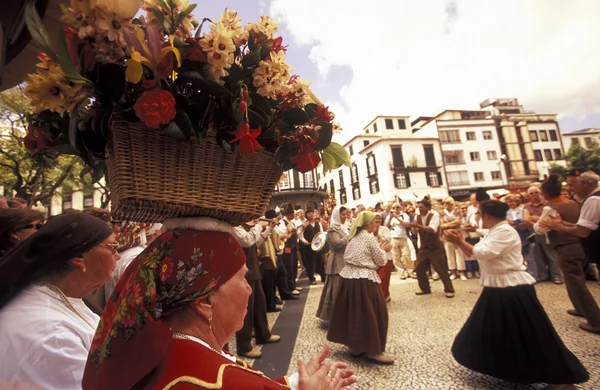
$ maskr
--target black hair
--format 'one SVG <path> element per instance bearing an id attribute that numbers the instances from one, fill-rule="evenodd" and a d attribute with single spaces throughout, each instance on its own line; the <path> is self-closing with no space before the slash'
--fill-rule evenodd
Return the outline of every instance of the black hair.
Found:
<path id="1" fill-rule="evenodd" d="M 429 197 L 425 196 L 422 200 L 417 202 L 418 203 L 423 204 L 426 208 L 431 209 L 432 207 L 431 203 L 429 199 Z"/>
<path id="2" fill-rule="evenodd" d="M 339 211 L 340 213 L 340 214 L 347 210 L 347 208 L 343 206 L 341 206 Z"/>
<path id="3" fill-rule="evenodd" d="M 478 188 L 477 188 L 475 193 L 476 195 L 476 201 L 481 202 L 490 200 L 490 196 L 489 195 L 484 188 L 480 187 Z"/>
<path id="4" fill-rule="evenodd" d="M 497 200 L 488 200 L 481 203 L 480 207 L 482 215 L 488 215 L 493 218 L 498 220 L 502 220 L 506 219 L 507 211 L 508 213 L 509 208 L 508 204 L 501 202 Z"/>
<path id="5" fill-rule="evenodd" d="M 560 196 L 562 189 L 562 185 L 557 174 L 551 174 L 542 184 L 541 188 L 543 192 L 552 198 Z"/>

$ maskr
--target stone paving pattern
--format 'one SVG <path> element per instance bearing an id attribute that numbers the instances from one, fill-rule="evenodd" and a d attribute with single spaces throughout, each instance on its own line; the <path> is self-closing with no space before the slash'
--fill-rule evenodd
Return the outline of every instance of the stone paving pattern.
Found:
<path id="1" fill-rule="evenodd" d="M 392 301 L 388 306 L 390 318 L 387 347 L 387 352 L 395 356 L 397 360 L 393 366 L 380 366 L 372 364 L 361 358 L 355 359 L 348 354 L 345 346 L 332 344 L 332 358 L 348 362 L 357 372 L 359 382 L 352 388 L 359 389 L 445 389 L 479 389 L 483 390 L 500 389 L 543 389 L 545 384 L 523 385 L 509 383 L 470 371 L 454 361 L 450 351 L 454 338 L 466 320 L 482 289 L 478 280 L 454 281 L 457 296 L 452 299 L 445 299 L 440 281 L 432 283 L 433 294 L 419 297 L 414 294 L 418 287 L 415 279 L 401 281 L 395 273 L 392 277 L 391 291 Z M 581 389 L 600 389 L 600 336 L 587 333 L 578 328 L 578 324 L 582 319 L 567 315 L 566 310 L 571 308 L 564 285 L 555 285 L 551 283 L 538 283 L 535 290 L 559 334 L 567 346 L 582 362 L 591 374 L 591 380 L 577 387 Z M 299 333 L 288 374 L 295 372 L 297 359 L 307 359 L 317 354 L 326 341 L 326 330 L 322 329 L 315 315 L 323 285 L 311 286 Z M 600 286 L 596 283 L 588 282 L 596 299 L 600 301 Z"/>

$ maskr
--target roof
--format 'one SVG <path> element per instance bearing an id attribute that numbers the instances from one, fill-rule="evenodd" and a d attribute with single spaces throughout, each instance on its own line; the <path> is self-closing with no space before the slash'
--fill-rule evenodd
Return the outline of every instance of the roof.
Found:
<path id="1" fill-rule="evenodd" d="M 600 133 L 600 128 L 585 128 L 587 129 L 583 129 L 570 132 L 561 134 L 564 136 L 584 135 L 589 134 L 596 134 Z"/>

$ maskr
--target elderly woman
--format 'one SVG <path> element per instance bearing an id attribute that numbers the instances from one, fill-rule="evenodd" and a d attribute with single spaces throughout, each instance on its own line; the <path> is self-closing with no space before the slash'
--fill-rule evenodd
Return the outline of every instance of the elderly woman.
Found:
<path id="1" fill-rule="evenodd" d="M 99 318 L 85 306 L 82 297 L 100 286 L 111 277 L 118 259 L 115 238 L 110 227 L 100 219 L 80 212 L 53 218 L 25 241 L 4 256 L 0 263 L 0 382 L 29 385 L 43 389 L 81 389 L 81 381 L 85 364 Z"/>
<path id="2" fill-rule="evenodd" d="M 344 254 L 348 240 L 349 230 L 346 225 L 347 215 L 348 210 L 342 206 L 337 206 L 332 213 L 331 218 L 331 223 L 327 232 L 327 241 L 330 247 L 330 253 L 325 267 L 326 279 L 321 296 L 319 305 L 316 316 L 323 321 L 327 327 L 333 313 L 334 304 L 338 295 L 342 279 L 339 275 L 340 271 L 344 268 Z"/>
<path id="3" fill-rule="evenodd" d="M 390 244 L 390 250 L 386 252 L 385 256 L 387 260 L 386 265 L 378 269 L 378 274 L 381 280 L 381 284 L 380 284 L 386 303 L 391 301 L 389 289 L 392 270 L 394 265 L 393 262 L 393 258 L 391 249 L 392 243 L 392 238 L 390 229 L 382 225 L 382 216 L 378 213 L 375 219 L 376 225 L 374 235 L 380 244 Z"/>
<path id="4" fill-rule="evenodd" d="M 217 221 L 206 219 L 204 226 L 199 218 L 188 224 L 184 220 L 173 223 L 166 221 L 164 226 L 167 232 L 156 239 L 131 263 L 118 283 L 101 319 L 86 366 L 83 382 L 83 389 L 189 389 L 278 389 L 286 387 L 286 378 L 271 380 L 221 349 L 243 325 L 251 289 L 245 277 L 247 270 L 244 251 L 232 234 L 232 228 Z M 293 389 L 339 389 L 356 382 L 344 363 L 330 363 L 325 357 L 329 351 L 326 347 L 323 353 L 305 366 L 303 362 L 298 363 L 299 373 L 289 378 Z M 190 225 L 203 231 L 189 229 Z"/>
<path id="5" fill-rule="evenodd" d="M 327 336 L 327 340 L 346 345 L 354 356 L 360 356 L 366 354 L 367 359 L 380 364 L 394 364 L 394 359 L 384 353 L 387 339 L 388 321 L 388 313 L 385 300 L 379 285 L 381 281 L 377 272 L 379 268 L 385 266 L 388 262 L 385 253 L 391 249 L 391 244 L 379 244 L 373 233 L 376 227 L 376 214 L 364 210 L 357 217 L 352 226 L 344 256 L 345 265 L 340 274 L 342 280 L 339 293 L 335 302 L 334 309 Z"/>
<path id="6" fill-rule="evenodd" d="M 527 273 L 521 252 L 521 240 L 518 233 L 506 222 L 508 206 L 498 201 L 493 200 L 481 203 L 480 210 L 484 228 L 489 228 L 489 233 L 475 246 L 468 244 L 460 232 L 450 231 L 445 233 L 445 238 L 459 246 L 466 254 L 472 255 L 479 260 L 483 291 L 472 312 L 453 343 L 452 352 L 457 362 L 472 370 L 511 382 L 565 384 L 581 383 L 589 380 L 589 374 L 577 359 L 562 342 L 537 297 L 534 286 L 535 279 Z"/>
<path id="7" fill-rule="evenodd" d="M 0 258 L 17 244 L 23 241 L 40 229 L 44 222 L 44 216 L 41 212 L 34 210 L 14 208 L 0 209 Z"/>

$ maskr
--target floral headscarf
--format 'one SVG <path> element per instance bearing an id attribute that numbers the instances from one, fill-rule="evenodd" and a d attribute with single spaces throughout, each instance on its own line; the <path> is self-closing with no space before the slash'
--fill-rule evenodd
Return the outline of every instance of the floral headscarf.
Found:
<path id="1" fill-rule="evenodd" d="M 119 281 L 106 306 L 94 338 L 86 366 L 83 381 L 83 389 L 103 389 L 132 388 L 156 368 L 172 343 L 172 331 L 162 319 L 186 307 L 193 301 L 206 298 L 238 272 L 246 260 L 244 252 L 239 244 L 229 233 L 177 229 L 168 232 L 156 239 L 133 261 Z"/>

